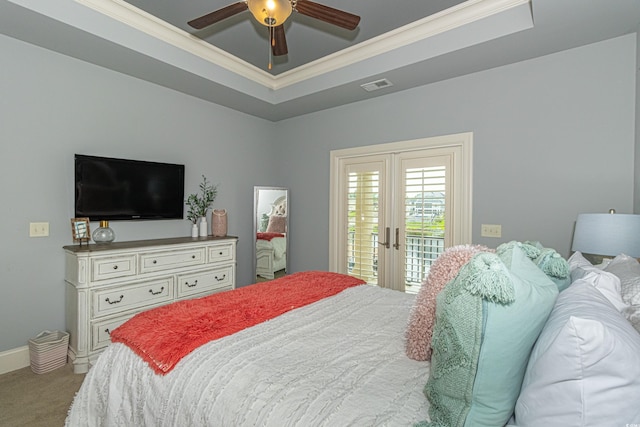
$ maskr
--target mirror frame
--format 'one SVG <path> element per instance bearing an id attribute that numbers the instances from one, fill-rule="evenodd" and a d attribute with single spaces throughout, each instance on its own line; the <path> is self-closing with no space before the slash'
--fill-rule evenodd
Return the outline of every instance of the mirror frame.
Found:
<path id="1" fill-rule="evenodd" d="M 290 191 L 287 187 L 267 186 L 254 186 L 254 193 L 253 226 L 252 262 L 253 264 L 253 283 L 257 282 L 257 253 L 256 246 L 259 217 L 258 219 L 259 194 L 261 190 L 280 191 L 284 191 L 285 193 L 287 204 L 287 213 L 285 222 L 286 232 L 286 250 L 285 271 L 287 275 L 290 271 L 290 224 L 289 220 L 290 216 Z"/>

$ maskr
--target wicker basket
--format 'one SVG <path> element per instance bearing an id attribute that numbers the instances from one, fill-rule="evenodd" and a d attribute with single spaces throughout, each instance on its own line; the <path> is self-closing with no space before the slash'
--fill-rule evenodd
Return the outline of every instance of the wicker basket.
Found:
<path id="1" fill-rule="evenodd" d="M 29 340 L 30 359 L 30 363 L 32 371 L 37 374 L 41 374 L 49 372 L 65 365 L 67 361 L 67 353 L 69 338 L 68 332 L 54 331 L 43 331 L 34 338 Z"/>

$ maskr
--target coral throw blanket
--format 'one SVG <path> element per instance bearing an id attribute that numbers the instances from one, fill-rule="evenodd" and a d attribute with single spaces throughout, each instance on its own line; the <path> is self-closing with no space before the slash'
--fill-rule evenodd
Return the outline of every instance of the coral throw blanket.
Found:
<path id="1" fill-rule="evenodd" d="M 185 356 L 200 346 L 210 341 L 221 338 L 278 316 L 284 313 L 336 294 L 350 287 L 365 284 L 363 280 L 337 273 L 313 271 L 292 274 L 276 280 L 261 283 L 192 300 L 181 301 L 140 313 L 110 333 L 112 342 L 120 342 L 127 345 L 142 358 L 159 374 L 166 374 Z"/>
<path id="2" fill-rule="evenodd" d="M 257 235 L 257 239 L 259 240 L 263 240 L 270 241 L 274 238 L 279 237 L 285 237 L 285 235 L 281 233 L 269 232 L 270 233 L 264 232 L 258 232 Z"/>

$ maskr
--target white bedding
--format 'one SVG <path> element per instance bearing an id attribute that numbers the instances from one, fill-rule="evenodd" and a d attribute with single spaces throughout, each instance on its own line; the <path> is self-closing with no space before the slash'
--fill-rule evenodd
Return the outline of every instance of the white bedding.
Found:
<path id="1" fill-rule="evenodd" d="M 367 285 L 348 289 L 334 296 L 292 311 L 274 319 L 202 346 L 183 359 L 165 376 L 157 375 L 124 344 L 111 344 L 90 370 L 69 412 L 66 426 L 234 426 L 409 426 L 416 422 L 427 419 L 428 403 L 422 392 L 429 374 L 429 363 L 410 360 L 404 353 L 404 329 L 415 296 Z"/>
<path id="2" fill-rule="evenodd" d="M 278 259 L 282 258 L 286 252 L 286 237 L 275 237 L 270 240 L 256 239 L 256 246 L 257 250 L 265 249 L 268 250 L 273 249 L 275 258 Z"/>
<path id="3" fill-rule="evenodd" d="M 274 273 L 286 269 L 286 237 L 275 237 L 270 240 L 256 239 L 256 275 L 269 279 L 274 279 Z"/>

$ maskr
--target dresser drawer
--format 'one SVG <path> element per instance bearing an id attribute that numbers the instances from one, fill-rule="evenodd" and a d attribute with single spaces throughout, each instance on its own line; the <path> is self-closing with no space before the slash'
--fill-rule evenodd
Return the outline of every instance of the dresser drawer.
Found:
<path id="1" fill-rule="evenodd" d="M 170 270 L 183 267 L 205 264 L 205 247 L 179 250 L 149 252 L 140 254 L 141 273 L 145 273 L 166 270 Z"/>
<path id="2" fill-rule="evenodd" d="M 235 255 L 234 246 L 231 244 L 220 244 L 222 245 L 212 246 L 208 248 L 208 263 L 214 263 L 234 260 Z"/>
<path id="3" fill-rule="evenodd" d="M 136 274 L 136 257 L 135 253 L 130 255 L 114 257 L 95 258 L 91 260 L 92 281 L 97 281 L 132 276 Z"/>
<path id="4" fill-rule="evenodd" d="M 197 273 L 178 275 L 177 297 L 180 298 L 202 293 L 212 293 L 215 291 L 220 291 L 233 289 L 233 265 Z"/>
<path id="5" fill-rule="evenodd" d="M 110 336 L 111 332 L 135 315 L 135 313 L 130 314 L 112 319 L 95 322 L 92 326 L 92 340 L 91 351 L 97 350 L 105 347 L 111 343 Z"/>
<path id="6" fill-rule="evenodd" d="M 99 317 L 124 311 L 161 303 L 171 301 L 173 297 L 173 277 L 168 277 L 119 287 L 93 291 L 93 317 Z"/>

